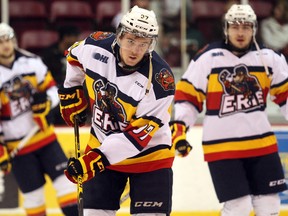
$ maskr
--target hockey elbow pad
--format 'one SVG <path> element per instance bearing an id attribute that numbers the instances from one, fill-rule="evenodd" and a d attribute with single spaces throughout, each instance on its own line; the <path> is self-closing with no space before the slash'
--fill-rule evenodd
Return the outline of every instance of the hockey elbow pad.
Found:
<path id="1" fill-rule="evenodd" d="M 87 117 L 87 110 L 86 110 L 88 106 L 87 101 L 85 97 L 83 87 L 81 86 L 74 86 L 76 87 L 66 88 L 62 87 L 58 89 L 58 94 L 60 101 L 60 110 L 62 118 L 63 118 L 67 125 L 72 126 L 74 125 L 74 118 L 77 114 L 79 121 L 79 125 L 82 126 L 84 125 Z"/>
<path id="2" fill-rule="evenodd" d="M 81 174 L 83 183 L 90 180 L 91 179 L 98 173 L 104 171 L 106 166 L 110 165 L 104 154 L 99 150 L 97 149 L 93 149 L 88 152 L 82 156 L 77 159 L 73 158 L 69 158 L 67 168 L 64 172 L 67 178 L 73 183 L 77 183 L 77 179 L 80 174 Z"/>
<path id="3" fill-rule="evenodd" d="M 46 91 L 42 93 L 35 93 L 33 96 L 33 101 L 31 104 L 31 106 L 33 114 L 33 118 L 34 120 L 42 131 L 46 130 L 49 126 L 53 120 L 53 117 L 50 111 L 51 111 L 51 102 L 47 97 Z"/>
<path id="4" fill-rule="evenodd" d="M 187 128 L 184 123 L 185 122 L 177 121 L 172 121 L 169 123 L 172 136 L 172 145 L 175 149 L 177 153 L 177 155 L 183 157 L 187 156 L 192 149 L 192 147 L 186 139 L 186 133 L 188 129 Z"/>

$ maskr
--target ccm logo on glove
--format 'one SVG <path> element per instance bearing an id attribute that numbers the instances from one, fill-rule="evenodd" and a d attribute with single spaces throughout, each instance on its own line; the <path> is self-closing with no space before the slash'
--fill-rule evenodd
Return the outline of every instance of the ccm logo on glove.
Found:
<path id="1" fill-rule="evenodd" d="M 86 110 L 88 106 L 88 104 L 84 94 L 83 87 L 84 86 L 74 86 L 76 87 L 66 88 L 62 87 L 58 89 L 58 94 L 60 101 L 60 110 L 62 118 L 63 118 L 67 125 L 72 126 L 74 126 L 74 116 L 78 115 L 79 125 L 79 126 L 83 126 L 85 123 L 87 116 L 87 112 Z"/>

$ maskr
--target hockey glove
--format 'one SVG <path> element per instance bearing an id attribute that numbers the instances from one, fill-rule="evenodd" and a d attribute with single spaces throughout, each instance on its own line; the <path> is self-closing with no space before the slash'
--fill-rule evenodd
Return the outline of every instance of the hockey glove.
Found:
<path id="1" fill-rule="evenodd" d="M 47 129 L 53 120 L 52 113 L 50 112 L 51 110 L 51 102 L 47 97 L 46 91 L 42 93 L 35 93 L 33 96 L 33 101 L 31 104 L 33 114 L 33 118 L 34 120 L 38 125 L 41 130 L 44 131 Z"/>
<path id="2" fill-rule="evenodd" d="M 10 157 L 8 153 L 7 147 L 5 145 L 1 144 L 0 145 L 0 169 L 6 174 L 8 174 L 11 170 L 12 166 L 10 162 Z"/>
<path id="3" fill-rule="evenodd" d="M 69 158 L 67 168 L 64 172 L 66 176 L 71 182 L 76 184 L 78 175 L 81 175 L 83 183 L 90 180 L 91 179 L 96 175 L 96 173 L 104 171 L 106 166 L 110 165 L 109 162 L 100 150 L 96 149 L 93 149 L 88 152 L 82 156 L 77 159 L 73 158 Z"/>
<path id="4" fill-rule="evenodd" d="M 186 139 L 186 133 L 188 129 L 186 127 L 184 123 L 185 122 L 177 121 L 171 121 L 170 123 L 170 127 L 172 135 L 172 144 L 176 150 L 178 156 L 184 157 L 187 156 L 192 149 L 192 147 Z"/>
<path id="5" fill-rule="evenodd" d="M 76 87 L 66 88 L 62 87 L 58 89 L 58 93 L 60 100 L 60 110 L 62 117 L 66 123 L 67 125 L 72 126 L 74 125 L 74 115 L 78 115 L 79 122 L 79 126 L 83 126 L 85 123 L 87 116 L 87 112 L 86 110 L 88 106 L 87 101 L 84 94 L 83 87 L 81 86 L 74 86 Z"/>

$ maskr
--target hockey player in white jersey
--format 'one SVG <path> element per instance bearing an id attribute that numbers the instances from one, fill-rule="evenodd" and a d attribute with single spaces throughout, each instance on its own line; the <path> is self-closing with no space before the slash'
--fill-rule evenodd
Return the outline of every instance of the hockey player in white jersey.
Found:
<path id="1" fill-rule="evenodd" d="M 203 123 L 203 134 L 202 141 L 204 157 L 208 164 L 215 190 L 219 201 L 224 204 L 221 214 L 223 216 L 248 216 L 252 208 L 257 216 L 270 216 L 279 215 L 280 209 L 280 199 L 278 193 L 287 189 L 277 147 L 277 141 L 269 123 L 266 111 L 268 93 L 270 94 L 272 101 L 278 105 L 282 114 L 288 121 L 288 106 L 287 102 L 288 90 L 288 67 L 283 55 L 258 44 L 255 39 L 257 28 L 257 20 L 254 12 L 250 5 L 239 5 L 235 4 L 226 12 L 224 27 L 225 40 L 209 44 L 192 59 L 186 71 L 176 86 L 175 101 L 175 116 L 171 126 L 173 134 L 173 143 L 182 155 L 187 155 L 191 148 L 186 139 L 186 132 L 188 128 L 193 126 L 199 113 L 203 111 L 204 100 L 206 104 L 206 111 Z"/>
<path id="2" fill-rule="evenodd" d="M 128 13 L 124 15 L 115 34 L 106 32 L 94 32 L 83 41 L 75 43 L 70 49 L 67 58 L 67 68 L 64 86 L 58 90 L 60 100 L 62 116 L 68 125 L 74 125 L 74 115 L 79 116 L 81 126 L 85 123 L 85 115 L 87 104 L 83 91 L 83 83 L 85 82 L 89 102 L 92 113 L 91 135 L 84 155 L 77 159 L 71 157 L 65 174 L 72 182 L 77 183 L 77 176 L 82 174 L 84 191 L 84 215 L 114 216 L 119 208 L 120 197 L 129 178 L 131 203 L 130 210 L 132 215 L 143 215 L 160 216 L 169 215 L 171 211 L 172 193 L 172 166 L 175 151 L 171 147 L 171 133 L 169 127 L 171 104 L 174 97 L 175 87 L 174 78 L 170 68 L 166 62 L 160 58 L 154 50 L 158 33 L 158 25 L 154 12 L 134 6 Z"/>
<path id="3" fill-rule="evenodd" d="M 78 215 L 77 210 L 77 193 L 75 185 L 68 181 L 64 174 L 64 169 L 68 160 L 63 151 L 58 141 L 51 122 L 50 109 L 56 106 L 59 102 L 56 85 L 49 71 L 39 57 L 18 48 L 15 36 L 14 31 L 7 23 L 1 23 L 0 26 L 0 130 L 0 168 L 6 173 L 12 171 L 23 195 L 24 200 L 23 205 L 28 216 L 44 216 L 47 214 L 46 209 L 44 191 L 44 187 L 46 182 L 45 175 L 49 176 L 55 189 L 58 203 L 61 208 L 64 215 L 74 216 Z M 27 142 L 20 150 L 18 148 L 20 141 L 29 135 L 37 125 L 39 129 Z M 10 156 L 17 148 L 19 153 L 11 160 Z"/>

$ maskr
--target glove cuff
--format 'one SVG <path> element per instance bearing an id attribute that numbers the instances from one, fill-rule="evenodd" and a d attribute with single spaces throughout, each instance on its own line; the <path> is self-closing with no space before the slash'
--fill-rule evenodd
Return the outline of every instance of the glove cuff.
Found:
<path id="1" fill-rule="evenodd" d="M 110 165 L 110 164 L 106 157 L 100 150 L 95 148 L 96 149 L 92 149 L 88 152 L 82 157 L 78 158 L 79 162 L 82 164 L 83 172 L 83 173 L 87 173 L 91 171 L 92 170 L 94 170 L 95 173 L 104 171 L 106 166 Z M 84 165 L 85 163 L 85 166 L 83 166 Z"/>
<path id="2" fill-rule="evenodd" d="M 72 92 L 74 92 L 78 89 L 79 89 L 83 90 L 83 86 L 82 85 L 65 88 L 63 85 L 61 85 L 58 90 L 58 93 L 61 94 L 68 94 Z"/>
<path id="3" fill-rule="evenodd" d="M 188 131 L 189 127 L 187 127 L 184 121 L 177 120 L 175 121 L 170 121 L 169 124 L 170 127 L 174 125 L 175 124 L 181 125 L 181 126 L 185 127 L 185 133 Z"/>
<path id="4" fill-rule="evenodd" d="M 99 148 L 96 148 L 89 150 L 95 152 L 100 155 L 101 155 L 101 157 L 105 166 L 109 166 L 110 164 L 110 163 L 106 157 L 101 151 L 102 150 L 97 149 Z"/>

